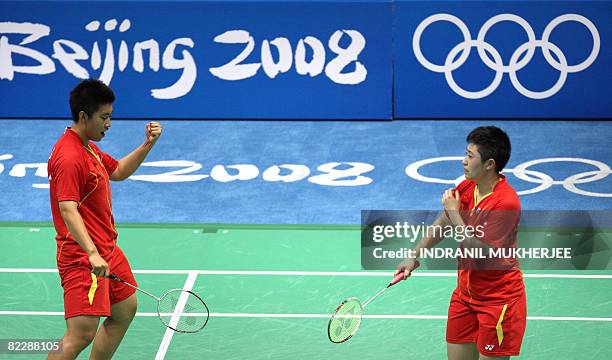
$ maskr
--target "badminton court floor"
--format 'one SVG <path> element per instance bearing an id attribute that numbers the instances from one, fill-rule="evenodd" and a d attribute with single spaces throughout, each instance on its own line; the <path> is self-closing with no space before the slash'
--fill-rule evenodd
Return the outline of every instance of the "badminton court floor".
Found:
<path id="1" fill-rule="evenodd" d="M 328 341 L 326 330 L 329 316 L 340 301 L 347 297 L 366 299 L 388 283 L 390 271 L 362 271 L 360 263 L 360 234 L 357 226 L 191 225 L 126 224 L 119 226 L 119 244 L 127 255 L 141 288 L 158 295 L 169 289 L 188 287 L 203 297 L 211 311 L 210 322 L 200 333 L 180 334 L 167 331 L 156 316 L 156 302 L 138 293 L 139 307 L 138 314 L 116 355 L 116 359 L 378 359 L 445 359 L 445 324 L 449 297 L 456 284 L 456 274 L 451 271 L 420 271 L 408 280 L 390 289 L 367 308 L 367 314 L 358 333 L 347 343 L 333 344 Z M 525 273 L 529 315 L 521 359 L 607 359 L 612 352 L 612 272 L 540 272 Z M 47 223 L 0 223 L 0 339 L 58 339 L 64 330 L 62 291 L 55 267 L 54 227 Z M 0 354 L 0 359 L 26 359 L 37 355 Z M 80 358 L 89 358 L 87 349 Z"/>

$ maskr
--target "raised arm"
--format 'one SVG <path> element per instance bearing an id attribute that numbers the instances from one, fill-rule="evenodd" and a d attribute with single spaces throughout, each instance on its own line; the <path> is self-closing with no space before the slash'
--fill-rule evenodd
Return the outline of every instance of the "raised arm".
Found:
<path id="1" fill-rule="evenodd" d="M 161 135 L 163 128 L 158 122 L 151 122 L 146 124 L 145 129 L 145 141 L 132 152 L 119 160 L 118 165 L 114 172 L 110 176 L 110 180 L 117 181 L 125 180 L 135 172 L 144 160 Z"/>

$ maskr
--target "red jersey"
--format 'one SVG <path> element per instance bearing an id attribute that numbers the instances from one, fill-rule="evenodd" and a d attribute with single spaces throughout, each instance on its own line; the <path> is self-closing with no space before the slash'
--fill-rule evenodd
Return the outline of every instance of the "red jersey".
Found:
<path id="1" fill-rule="evenodd" d="M 100 150 L 91 141 L 86 148 L 75 132 L 68 127 L 53 148 L 48 163 L 48 170 L 50 186 L 50 201 L 54 225 L 56 230 L 57 252 L 58 267 L 73 264 L 75 260 L 88 255 L 75 240 L 65 224 L 60 212 L 59 201 L 77 201 L 78 209 L 88 233 L 101 256 L 108 262 L 115 246 L 117 237 L 112 210 L 110 182 L 110 176 L 118 166 L 118 161 Z"/>
<path id="2" fill-rule="evenodd" d="M 514 248 L 518 247 L 517 236 L 520 219 L 520 203 L 517 193 L 507 182 L 505 176 L 501 175 L 500 179 L 493 189 L 491 193 L 476 201 L 478 189 L 476 183 L 470 180 L 464 180 L 457 188 L 460 194 L 460 209 L 465 225 L 482 226 L 480 236 L 476 237 L 492 248 Z M 458 288 L 467 301 L 474 303 L 506 303 L 510 300 L 522 295 L 524 288 L 522 273 L 518 266 L 518 260 L 514 259 L 493 260 L 489 259 L 485 260 L 488 269 L 478 269 L 478 261 L 467 259 L 471 264 L 467 266 L 460 261 L 458 273 Z M 500 269 L 501 262 L 505 263 L 504 268 Z"/>

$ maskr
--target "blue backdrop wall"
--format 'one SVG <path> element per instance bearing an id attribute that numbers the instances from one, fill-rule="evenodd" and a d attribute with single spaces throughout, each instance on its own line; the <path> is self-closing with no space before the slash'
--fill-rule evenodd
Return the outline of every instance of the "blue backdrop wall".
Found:
<path id="1" fill-rule="evenodd" d="M 399 118 L 606 118 L 612 117 L 612 104 L 608 101 L 612 79 L 611 20 L 612 7 L 610 2 L 588 1 L 416 1 L 398 0 L 394 16 L 395 116 Z"/>
<path id="2" fill-rule="evenodd" d="M 109 83 L 118 93 L 115 118 L 210 119 L 350 119 L 433 118 L 612 118 L 612 102 L 608 101 L 612 80 L 611 19 L 612 1 L 409 1 L 405 0 L 321 1 L 283 1 L 67 1 L 0 1 L 0 118 L 64 118 L 68 116 L 67 93 L 81 78 L 94 77 Z"/>
<path id="3" fill-rule="evenodd" d="M 121 118 L 301 118 L 390 119 L 392 114 L 391 17 L 391 1 L 364 1 L 305 2 L 205 1 L 183 2 L 168 1 L 28 2 L 0 2 L 0 90 L 2 94 L 0 117 L 64 117 L 68 115 L 67 94 L 79 79 L 94 77 L 109 83 L 119 95 L 114 116 Z"/>

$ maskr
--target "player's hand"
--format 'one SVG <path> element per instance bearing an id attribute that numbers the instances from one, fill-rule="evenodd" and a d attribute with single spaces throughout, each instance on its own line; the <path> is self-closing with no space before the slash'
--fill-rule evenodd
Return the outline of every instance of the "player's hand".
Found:
<path id="1" fill-rule="evenodd" d="M 460 208 L 460 197 L 459 192 L 455 190 L 457 189 L 451 188 L 447 190 L 443 194 L 442 198 L 442 202 L 443 206 L 446 211 L 458 211 Z"/>
<path id="2" fill-rule="evenodd" d="M 412 258 L 405 258 L 397 267 L 394 274 L 394 277 L 401 273 L 405 274 L 404 275 L 404 280 L 408 278 L 411 274 L 411 272 L 419 266 L 419 262 L 416 259 Z"/>
<path id="3" fill-rule="evenodd" d="M 146 141 L 152 144 L 153 146 L 161 135 L 163 128 L 161 124 L 157 122 L 150 122 L 145 125 L 145 131 Z"/>
<path id="4" fill-rule="evenodd" d="M 100 277 L 107 277 L 110 273 L 108 263 L 98 254 L 100 253 L 96 253 L 89 256 L 89 261 L 92 267 L 92 273 L 97 276 Z"/>

